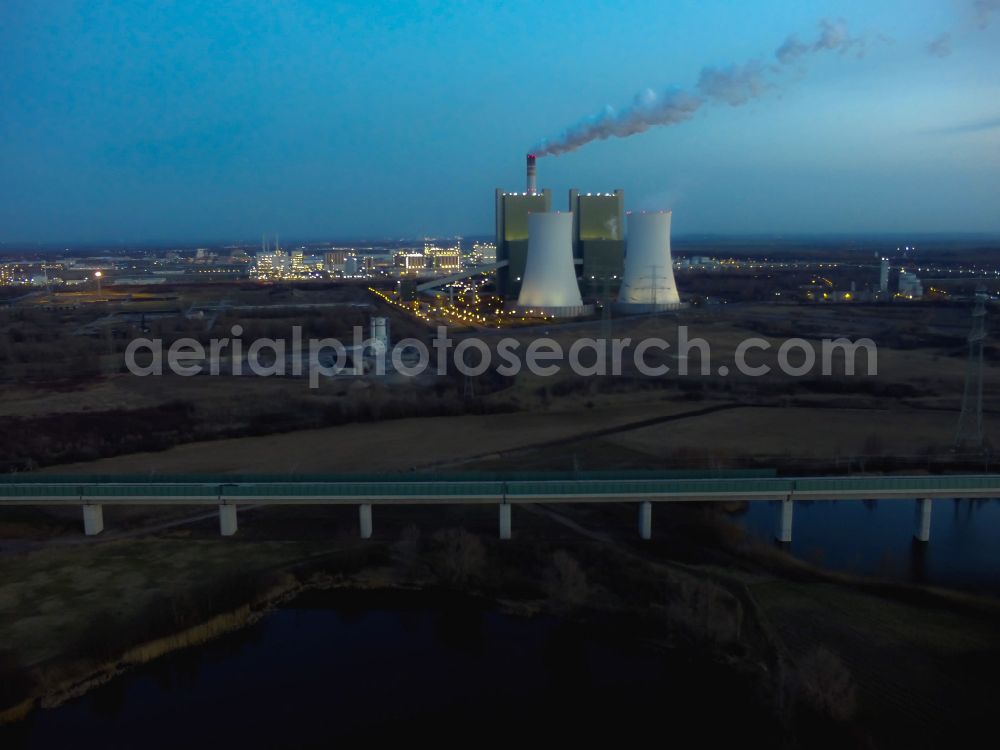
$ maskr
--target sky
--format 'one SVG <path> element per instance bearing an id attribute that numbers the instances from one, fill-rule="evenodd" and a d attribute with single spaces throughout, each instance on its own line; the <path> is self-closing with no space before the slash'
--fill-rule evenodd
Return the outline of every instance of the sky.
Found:
<path id="1" fill-rule="evenodd" d="M 539 158 L 539 185 L 553 189 L 555 208 L 564 208 L 569 187 L 597 193 L 623 188 L 629 210 L 673 209 L 674 234 L 1000 232 L 1000 0 L 706 0 L 427 2 L 296 0 L 272 2 L 2 0 L 0 15 L 0 243 L 221 242 L 253 239 L 265 232 L 298 239 L 370 239 L 489 234 L 493 229 L 494 187 L 523 191 L 525 152 L 625 120 L 659 118 L 663 103 L 698 102 L 688 117 L 624 137 L 596 138 L 569 152 Z"/>

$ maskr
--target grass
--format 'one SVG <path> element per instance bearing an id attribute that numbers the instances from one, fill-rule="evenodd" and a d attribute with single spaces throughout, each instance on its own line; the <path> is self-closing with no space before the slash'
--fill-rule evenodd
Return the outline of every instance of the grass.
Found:
<path id="1" fill-rule="evenodd" d="M 127 619 L 164 595 L 193 590 L 212 581 L 273 570 L 329 552 L 331 546 L 310 542 L 279 541 L 250 544 L 226 544 L 213 541 L 147 539 L 72 547 L 51 547 L 26 555 L 7 558 L 0 570 L 0 643 L 18 653 L 24 666 L 39 664 L 60 655 L 73 640 L 82 635 L 88 624 L 100 618 Z"/>

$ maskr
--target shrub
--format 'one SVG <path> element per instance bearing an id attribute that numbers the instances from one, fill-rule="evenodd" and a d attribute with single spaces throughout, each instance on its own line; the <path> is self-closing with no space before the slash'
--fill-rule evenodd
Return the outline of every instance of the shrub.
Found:
<path id="1" fill-rule="evenodd" d="M 825 648 L 821 647 L 808 654 L 798 665 L 796 685 L 798 695 L 804 703 L 817 712 L 838 720 L 847 720 L 853 716 L 857 708 L 856 689 L 850 670 L 839 656 Z"/>
<path id="2" fill-rule="evenodd" d="M 546 572 L 544 583 L 544 588 L 551 602 L 561 607 L 573 607 L 581 605 L 587 600 L 589 593 L 589 586 L 586 574 L 578 563 L 570 554 L 563 550 L 559 550 L 553 554 L 551 564 Z"/>
<path id="3" fill-rule="evenodd" d="M 485 548 L 479 538 L 463 529 L 445 529 L 435 533 L 433 539 L 439 546 L 438 559 L 441 578 L 447 583 L 454 585 L 462 585 L 480 576 L 485 566 L 486 558 Z"/>
<path id="4" fill-rule="evenodd" d="M 692 578 L 685 578 L 674 587 L 667 605 L 668 617 L 672 625 L 694 641 L 708 645 L 719 645 L 735 643 L 739 640 L 742 622 L 742 606 L 734 596 L 723 588 L 713 583 Z"/>

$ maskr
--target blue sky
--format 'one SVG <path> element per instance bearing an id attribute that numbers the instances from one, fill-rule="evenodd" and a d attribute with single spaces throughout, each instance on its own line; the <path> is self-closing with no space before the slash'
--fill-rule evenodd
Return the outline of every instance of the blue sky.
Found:
<path id="1" fill-rule="evenodd" d="M 444 2 L 82 2 L 6 0 L 0 7 L 0 242 L 228 241 L 277 231 L 287 238 L 372 238 L 491 232 L 494 187 L 522 189 L 524 152 L 607 105 L 620 109 L 645 88 L 696 93 L 701 70 L 760 60 L 765 87 L 740 107 L 709 99 L 686 121 L 623 138 L 594 141 L 571 153 L 539 159 L 539 184 L 553 189 L 560 208 L 569 186 L 595 192 L 624 187 L 629 208 L 673 208 L 675 232 L 1000 232 L 1000 1 L 970 0 L 723 1 L 717 0 L 450 3 Z M 823 19 L 843 19 L 866 52 L 821 50 L 777 71 L 774 52 L 792 34 L 810 44 Z"/>

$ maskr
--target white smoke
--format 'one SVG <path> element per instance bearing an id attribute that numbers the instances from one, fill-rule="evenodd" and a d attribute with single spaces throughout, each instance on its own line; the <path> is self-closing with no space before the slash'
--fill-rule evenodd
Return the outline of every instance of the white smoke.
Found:
<path id="1" fill-rule="evenodd" d="M 755 60 L 742 65 L 734 65 L 721 69 L 706 67 L 701 72 L 697 86 L 698 90 L 704 97 L 726 103 L 732 106 L 740 106 L 755 98 L 759 97 L 769 85 L 764 78 L 767 70 L 760 61 Z"/>
<path id="2" fill-rule="evenodd" d="M 540 142 L 530 151 L 538 156 L 557 155 L 573 151 L 590 142 L 615 137 L 623 138 L 646 131 L 652 127 L 677 124 L 690 119 L 704 103 L 711 102 L 742 106 L 777 85 L 776 78 L 780 77 L 783 67 L 802 61 L 812 54 L 834 50 L 842 55 L 853 52 L 862 57 L 867 47 L 865 38 L 851 36 L 845 22 L 822 19 L 819 24 L 818 37 L 805 43 L 790 35 L 774 53 L 780 65 L 769 65 L 757 60 L 721 68 L 709 67 L 702 69 L 696 86 L 698 94 L 672 90 L 660 94 L 648 89 L 636 95 L 631 105 L 619 110 L 608 107 L 570 127 L 554 138 Z M 992 3 L 1000 0 L 985 0 Z"/>
<path id="3" fill-rule="evenodd" d="M 951 55 L 952 51 L 952 38 L 950 33 L 943 33 L 933 40 L 927 46 L 927 53 L 934 57 L 942 58 Z"/>
<path id="4" fill-rule="evenodd" d="M 614 137 L 626 137 L 643 132 L 654 126 L 675 124 L 690 119 L 703 102 L 700 98 L 677 91 L 669 91 L 662 94 L 647 89 L 635 96 L 632 104 L 619 111 L 609 106 L 569 128 L 552 140 L 542 142 L 530 151 L 538 156 L 556 155 L 572 151 L 589 142 Z"/>
<path id="5" fill-rule="evenodd" d="M 864 55 L 867 49 L 867 40 L 863 37 L 851 37 L 846 21 L 840 20 L 821 19 L 820 24 L 820 35 L 816 40 L 810 43 L 803 43 L 794 35 L 789 36 L 783 44 L 776 50 L 775 55 L 779 62 L 785 66 L 796 62 L 809 54 L 825 51 L 836 51 L 843 55 L 854 51 L 859 57 Z"/>
<path id="6" fill-rule="evenodd" d="M 991 21 L 991 16 L 993 13 L 1000 12 L 1000 0 L 975 0 L 974 7 L 976 14 L 979 27 L 984 29 L 988 27 Z"/>

